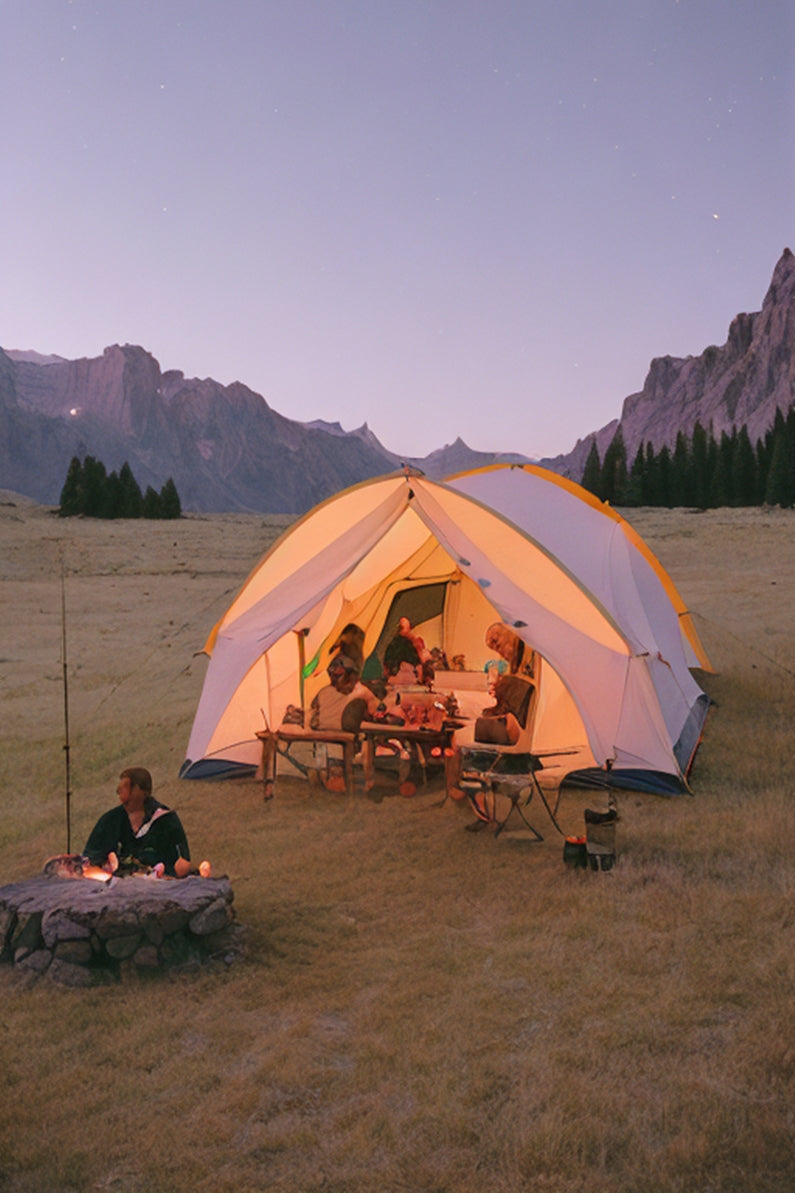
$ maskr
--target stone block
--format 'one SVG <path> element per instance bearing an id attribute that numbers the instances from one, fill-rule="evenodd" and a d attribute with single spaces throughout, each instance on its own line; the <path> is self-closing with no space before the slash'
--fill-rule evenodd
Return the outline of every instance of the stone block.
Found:
<path id="1" fill-rule="evenodd" d="M 71 917 L 68 912 L 61 909 L 55 908 L 44 913 L 42 919 L 42 935 L 45 945 L 49 948 L 53 948 L 58 941 L 75 940 L 86 940 L 90 938 L 91 931 L 89 927 Z"/>
<path id="2" fill-rule="evenodd" d="M 92 958 L 91 941 L 87 940 L 66 940 L 57 942 L 54 953 L 56 959 L 76 964 L 86 965 Z"/>
<path id="3" fill-rule="evenodd" d="M 158 919 L 150 918 L 143 925 L 147 939 L 158 948 L 164 939 L 165 933 L 162 925 Z"/>
<path id="4" fill-rule="evenodd" d="M 104 941 L 114 937 L 130 935 L 140 930 L 140 921 L 137 907 L 128 905 L 112 905 L 104 908 L 96 926 L 97 935 Z"/>
<path id="5" fill-rule="evenodd" d="M 196 938 L 205 957 L 211 954 L 229 955 L 233 958 L 243 952 L 242 935 L 239 925 L 230 922 L 217 931 Z"/>
<path id="6" fill-rule="evenodd" d="M 48 948 L 33 951 L 20 958 L 16 967 L 36 974 L 43 974 L 49 967 L 52 960 L 52 954 Z"/>
<path id="7" fill-rule="evenodd" d="M 132 956 L 138 949 L 142 940 L 141 932 L 126 936 L 113 937 L 106 941 L 105 945 L 105 949 L 108 955 L 116 960 L 122 960 Z"/>
<path id="8" fill-rule="evenodd" d="M 189 919 L 189 912 L 183 909 L 176 908 L 163 913 L 159 916 L 158 921 L 162 929 L 164 936 L 168 936 L 173 933 L 181 931 L 187 924 Z"/>
<path id="9" fill-rule="evenodd" d="M 16 955 L 20 950 L 27 954 L 40 948 L 43 943 L 41 932 L 42 912 L 20 912 L 17 917 L 17 921 L 11 936 L 11 947 Z"/>
<path id="10" fill-rule="evenodd" d="M 10 943 L 11 939 L 11 935 L 15 926 L 17 913 L 15 909 L 4 904 L 0 904 L 0 953 L 10 952 L 11 947 Z"/>
<path id="11" fill-rule="evenodd" d="M 140 946 L 133 956 L 133 961 L 137 967 L 145 969 L 156 969 L 159 964 L 158 950 L 151 944 L 147 943 Z"/>
<path id="12" fill-rule="evenodd" d="M 85 966 L 54 958 L 47 971 L 48 977 L 59 984 L 74 987 L 88 987 L 94 985 L 99 980 L 95 976 L 96 971 Z"/>
<path id="13" fill-rule="evenodd" d="M 197 955 L 196 947 L 188 938 L 185 933 L 178 933 L 165 938 L 159 950 L 160 959 L 162 964 L 167 967 L 182 966 L 196 959 Z"/>
<path id="14" fill-rule="evenodd" d="M 198 936 L 204 936 L 217 932 L 228 924 L 232 918 L 231 908 L 224 898 L 219 898 L 191 917 L 189 926 L 191 932 Z"/>

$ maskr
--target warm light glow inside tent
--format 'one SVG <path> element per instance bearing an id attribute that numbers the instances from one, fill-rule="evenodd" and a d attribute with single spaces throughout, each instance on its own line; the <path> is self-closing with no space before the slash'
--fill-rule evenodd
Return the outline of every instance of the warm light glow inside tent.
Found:
<path id="1" fill-rule="evenodd" d="M 354 622 L 365 631 L 365 656 L 376 650 L 399 595 L 413 589 L 434 594 L 433 615 L 419 626 L 428 645 L 463 658 L 468 673 L 481 673 L 491 654 L 485 644 L 485 630 L 497 619 L 511 626 L 540 657 L 532 749 L 546 754 L 558 777 L 596 771 L 618 782 L 664 791 L 681 790 L 703 723 L 707 702 L 690 673 L 679 612 L 656 568 L 616 521 L 542 476 L 519 469 L 494 469 L 464 475 L 444 485 L 415 474 L 397 474 L 361 484 L 326 501 L 290 528 L 258 565 L 209 638 L 211 658 L 182 773 L 186 777 L 231 773 L 260 761 L 256 730 L 279 724 L 288 704 L 309 703 L 326 676 L 329 653 L 345 623 Z M 555 525 L 564 510 L 566 526 Z"/>

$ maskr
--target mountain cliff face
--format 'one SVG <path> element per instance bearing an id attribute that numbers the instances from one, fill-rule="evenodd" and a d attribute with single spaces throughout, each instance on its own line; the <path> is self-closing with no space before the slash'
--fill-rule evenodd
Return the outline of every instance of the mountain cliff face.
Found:
<path id="1" fill-rule="evenodd" d="M 328 421 L 303 424 L 276 413 L 261 396 L 239 382 L 225 387 L 212 380 L 186 379 L 181 371 L 162 372 L 157 361 L 141 347 L 115 345 L 98 358 L 78 360 L 0 349 L 0 485 L 46 504 L 56 504 L 72 456 L 94 455 L 112 471 L 128 461 L 140 486 L 160 489 L 169 476 L 173 477 L 184 509 L 203 512 L 246 511 L 300 513 L 347 485 L 395 470 L 402 460 L 379 443 L 366 424 L 351 433 Z M 594 437 L 602 457 L 620 424 L 630 461 L 641 443 L 673 447 L 679 429 L 691 434 L 697 421 L 716 435 L 746 424 L 753 442 L 771 428 L 777 408 L 787 412 L 795 398 L 795 258 L 787 248 L 778 263 L 760 313 L 737 315 L 723 347 L 709 346 L 699 357 L 653 359 L 642 391 L 625 399 L 620 418 L 578 441 L 571 453 L 541 462 L 579 481 Z M 523 462 L 525 456 L 476 452 L 459 439 L 424 458 L 406 460 L 435 478 L 493 462 Z"/>
<path id="2" fill-rule="evenodd" d="M 40 476 L 59 466 L 62 459 L 69 460 L 76 449 L 65 425 L 55 420 L 44 419 L 21 406 L 17 396 L 16 383 L 16 369 L 13 361 L 0 350 L 0 486 L 31 496 L 39 500 L 50 500 L 38 494 Z"/>
<path id="3" fill-rule="evenodd" d="M 620 418 L 579 441 L 571 453 L 543 462 L 564 474 L 580 480 L 594 436 L 601 459 L 620 424 L 630 463 L 640 445 L 651 441 L 656 453 L 666 444 L 672 449 L 680 429 L 690 436 L 697 421 L 719 438 L 722 432 L 746 426 L 753 444 L 772 426 L 777 408 L 786 413 L 795 400 L 795 256 L 786 248 L 777 264 L 760 312 L 737 315 L 730 326 L 726 343 L 722 347 L 710 346 L 699 357 L 675 358 L 669 356 L 653 359 L 642 391 L 625 398 Z"/>
<path id="4" fill-rule="evenodd" d="M 108 347 L 100 358 L 71 361 L 30 352 L 0 351 L 0 488 L 11 489 L 49 505 L 57 503 L 71 456 L 95 455 L 112 471 L 127 461 L 140 485 L 160 488 L 169 476 L 173 477 L 184 509 L 208 512 L 236 510 L 299 514 L 345 486 L 395 470 L 400 459 L 382 446 L 366 425 L 349 434 L 333 423 L 302 424 L 274 412 L 262 397 L 239 382 L 225 387 L 212 380 L 186 379 L 181 371 L 161 372 L 158 362 L 140 346 Z M 472 451 L 458 440 L 454 454 L 464 467 L 496 457 Z M 444 448 L 430 463 L 434 476 L 448 471 Z"/>

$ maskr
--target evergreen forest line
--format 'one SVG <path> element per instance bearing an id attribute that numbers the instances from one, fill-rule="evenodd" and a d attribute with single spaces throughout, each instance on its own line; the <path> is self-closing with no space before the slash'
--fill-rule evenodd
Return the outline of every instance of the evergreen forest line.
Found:
<path id="1" fill-rule="evenodd" d="M 697 422 L 690 437 L 682 431 L 678 433 L 673 451 L 664 445 L 657 454 L 650 442 L 640 445 L 630 466 L 620 425 L 601 460 L 594 439 L 587 460 L 581 484 L 591 493 L 615 506 L 647 506 L 711 508 L 765 505 L 792 508 L 795 504 L 795 405 L 785 414 L 777 410 L 772 428 L 753 446 L 745 426 L 722 432 L 719 439 Z"/>
<path id="2" fill-rule="evenodd" d="M 78 457 L 72 457 L 60 497 L 59 512 L 61 517 L 80 516 L 107 519 L 127 518 L 174 519 L 181 517 L 181 502 L 173 479 L 169 477 L 159 492 L 150 485 L 143 494 L 127 461 L 116 474 L 115 470 L 108 474 L 105 465 L 89 454 L 82 463 Z"/>
<path id="3" fill-rule="evenodd" d="M 716 436 L 698 421 L 691 436 L 680 430 L 672 451 L 666 444 L 656 453 L 650 441 L 640 445 L 630 465 L 620 424 L 602 459 L 593 439 L 581 481 L 585 489 L 614 506 L 686 507 L 707 508 L 766 505 L 795 508 L 795 404 L 786 415 L 778 409 L 771 429 L 753 445 L 745 426 Z M 69 517 L 174 519 L 182 516 L 181 503 L 173 478 L 169 477 L 159 492 L 149 485 L 143 493 L 126 461 L 118 472 L 108 473 L 104 464 L 88 454 L 83 461 L 73 456 L 60 494 L 59 515 Z"/>

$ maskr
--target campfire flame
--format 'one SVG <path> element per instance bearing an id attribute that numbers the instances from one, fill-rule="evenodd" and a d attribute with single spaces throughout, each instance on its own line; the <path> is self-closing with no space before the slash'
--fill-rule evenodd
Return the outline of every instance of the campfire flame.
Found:
<path id="1" fill-rule="evenodd" d="M 107 883 L 113 875 L 101 867 L 90 863 L 80 855 L 72 854 L 63 854 L 49 858 L 44 864 L 44 873 L 48 876 L 71 879 L 87 879 Z"/>
<path id="2" fill-rule="evenodd" d="M 88 864 L 83 867 L 82 877 L 88 879 L 104 882 L 109 882 L 112 876 L 100 867 L 92 864 Z"/>
<path id="3" fill-rule="evenodd" d="M 85 879 L 105 883 L 112 881 L 119 868 L 119 862 L 115 853 L 111 853 L 104 867 L 92 863 L 82 855 L 74 854 L 55 855 L 45 862 L 43 872 L 46 876 L 69 879 Z M 210 861 L 204 860 L 195 869 L 189 863 L 184 861 L 184 869 L 177 868 L 177 878 L 192 874 L 207 878 L 211 877 L 212 867 Z M 146 872 L 141 872 L 142 876 L 154 879 L 163 879 L 168 877 L 165 873 L 165 866 L 159 862 L 154 868 Z"/>

